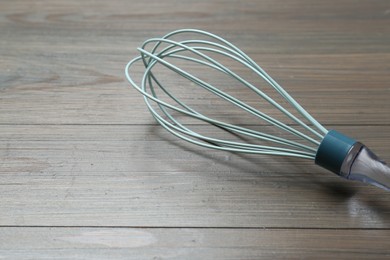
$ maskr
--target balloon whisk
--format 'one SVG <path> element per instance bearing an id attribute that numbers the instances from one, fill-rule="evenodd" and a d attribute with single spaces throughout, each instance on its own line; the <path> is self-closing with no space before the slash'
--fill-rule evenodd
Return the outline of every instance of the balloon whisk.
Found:
<path id="1" fill-rule="evenodd" d="M 157 122 L 169 132 L 184 140 L 203 147 L 234 152 L 296 157 L 310 160 L 344 178 L 366 182 L 390 191 L 390 168 L 365 146 L 359 142 L 334 130 L 328 130 L 313 117 L 284 89 L 247 55 L 233 44 L 218 36 L 208 32 L 192 29 L 184 29 L 172 32 L 160 38 L 153 38 L 145 41 L 139 50 L 140 55 L 129 62 L 125 70 L 126 77 L 130 84 L 142 94 L 147 107 Z M 144 63 L 143 75 L 137 83 L 129 72 L 135 63 Z M 206 125 L 211 126 L 228 134 L 222 138 L 200 130 Z M 228 116 L 234 109 L 241 111 L 237 119 L 250 118 L 247 123 L 232 123 Z M 219 105 L 222 107 L 222 115 L 217 115 Z M 269 132 L 269 126 L 275 126 L 276 130 Z M 213 79 L 206 79 L 209 74 L 214 74 Z M 215 81 L 222 79 L 229 79 L 223 83 Z M 247 98 L 250 102 L 244 102 L 242 98 Z M 167 77 L 173 73 L 175 77 Z M 261 126 L 256 122 L 264 122 Z M 198 100 L 203 100 L 200 105 Z"/>

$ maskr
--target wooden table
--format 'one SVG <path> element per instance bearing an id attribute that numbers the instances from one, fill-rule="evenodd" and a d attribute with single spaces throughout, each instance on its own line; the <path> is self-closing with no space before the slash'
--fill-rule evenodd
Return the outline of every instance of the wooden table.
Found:
<path id="1" fill-rule="evenodd" d="M 129 87 L 124 77 L 124 65 L 137 54 L 136 48 L 145 40 L 179 28 L 199 28 L 219 34 L 239 46 L 260 64 L 327 128 L 335 128 L 364 142 L 386 160 L 390 161 L 390 3 L 386 0 L 282 1 L 277 0 L 253 1 L 116 1 L 90 0 L 86 1 L 2 0 L 0 6 L 0 259 L 229 259 L 290 258 L 317 259 L 321 258 L 380 259 L 390 258 L 390 193 L 370 186 L 345 181 L 305 160 L 278 157 L 241 155 L 206 150 L 176 139 L 160 128 L 153 120 L 138 93 Z"/>

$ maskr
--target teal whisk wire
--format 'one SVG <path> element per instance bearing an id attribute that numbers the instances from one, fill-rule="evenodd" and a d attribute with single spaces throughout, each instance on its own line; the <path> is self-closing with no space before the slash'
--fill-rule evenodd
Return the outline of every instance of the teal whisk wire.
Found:
<path id="1" fill-rule="evenodd" d="M 219 37 L 207 32 L 192 29 L 190 30 L 179 30 L 163 37 L 147 40 L 139 50 L 142 55 L 129 62 L 126 68 L 126 77 L 131 84 L 144 95 L 145 101 L 152 114 L 159 123 L 171 133 L 187 141 L 210 148 L 239 152 L 292 156 L 313 159 L 315 155 L 316 149 L 287 139 L 212 119 L 201 114 L 186 105 L 178 99 L 163 86 L 153 74 L 152 69 L 157 63 L 165 66 L 182 76 L 251 114 L 290 133 L 307 140 L 315 145 L 319 145 L 319 141 L 258 110 L 205 82 L 165 60 L 166 57 L 190 61 L 210 67 L 229 75 L 267 101 L 297 123 L 316 135 L 318 139 L 322 139 L 327 130 L 320 125 L 314 118 L 310 117 L 310 123 L 316 126 L 320 126 L 317 131 L 309 126 L 271 98 L 265 93 L 209 56 L 204 51 L 215 53 L 234 59 L 263 78 L 292 104 L 298 103 L 284 91 L 258 66 L 245 54 L 236 47 Z M 220 127 L 224 129 L 264 140 L 296 148 L 294 149 L 242 143 L 207 137 L 194 132 L 180 123 L 166 111 L 166 107 L 171 109 Z M 202 40 L 189 40 L 178 42 L 167 39 L 179 33 L 191 33 L 205 35 L 218 40 L 225 44 Z M 129 69 L 134 63 L 142 60 L 146 69 L 140 86 L 129 76 Z M 155 85 L 164 91 L 179 106 L 174 106 L 158 99 L 156 92 L 154 91 Z M 171 122 L 162 117 L 149 102 L 156 102 L 163 113 Z M 170 45 L 157 53 L 157 49 L 162 42 Z M 156 43 L 151 52 L 146 51 L 145 47 L 151 43 Z M 196 58 L 184 55 L 183 52 L 189 52 L 201 58 Z M 308 114 L 300 105 L 298 111 L 302 114 Z M 190 46 L 194 44 L 199 44 L 199 46 Z M 197 139 L 189 138 L 189 136 Z"/>
<path id="2" fill-rule="evenodd" d="M 256 63 L 241 50 L 231 43 L 221 37 L 205 31 L 193 29 L 181 29 L 167 34 L 163 37 L 146 40 L 138 50 L 141 54 L 129 62 L 125 69 L 125 75 L 129 83 L 142 94 L 147 107 L 157 122 L 168 131 L 174 135 L 184 140 L 203 147 L 226 151 L 256 154 L 288 156 L 314 160 L 316 164 L 330 170 L 343 177 L 367 182 L 386 189 L 390 186 L 390 169 L 362 144 L 334 130 L 329 131 L 314 118 Z M 153 70 L 157 65 L 165 67 L 193 83 L 190 87 L 197 86 L 226 101 L 238 108 L 279 129 L 297 138 L 302 141 L 295 141 L 279 136 L 222 121 L 208 116 L 191 107 L 181 100 L 164 85 L 155 74 Z M 171 60 L 180 60 L 200 65 L 207 69 L 213 70 L 228 76 L 257 95 L 294 123 L 287 124 L 272 116 L 246 103 L 174 64 Z M 172 114 L 173 111 L 219 128 L 231 133 L 256 139 L 268 143 L 262 144 L 228 140 L 208 136 L 192 130 L 190 126 L 179 121 L 177 117 Z M 295 115 L 269 95 L 263 90 L 222 64 L 217 57 L 224 58 L 236 62 L 265 81 L 271 90 L 279 94 L 299 116 Z M 130 75 L 131 68 L 137 63 L 142 63 L 145 69 L 139 84 Z M 362 174 L 361 170 L 368 161 L 372 166 Z M 161 99 L 158 92 L 164 94 L 169 98 L 170 103 Z M 174 40 L 178 36 L 188 36 L 185 40 Z M 298 129 L 305 129 L 304 133 Z"/>

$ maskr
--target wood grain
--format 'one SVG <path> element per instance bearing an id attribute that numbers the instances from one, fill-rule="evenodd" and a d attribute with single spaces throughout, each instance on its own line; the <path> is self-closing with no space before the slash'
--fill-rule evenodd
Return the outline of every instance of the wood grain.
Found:
<path id="1" fill-rule="evenodd" d="M 390 124 L 390 114 L 382 112 L 390 110 L 388 83 L 390 79 L 389 51 L 390 41 L 389 16 L 386 12 L 386 1 L 365 1 L 353 4 L 349 1 L 331 1 L 326 4 L 313 4 L 309 1 L 294 1 L 288 4 L 272 1 L 246 1 L 245 5 L 237 1 L 183 1 L 177 6 L 175 1 L 143 3 L 132 1 L 118 1 L 111 3 L 84 1 L 51 2 L 47 4 L 36 2 L 31 3 L 2 1 L 0 5 L 2 22 L 0 26 L 4 40 L 0 41 L 0 68 L 4 74 L 1 78 L 0 122 L 8 124 L 138 124 L 149 123 L 149 117 L 139 96 L 124 80 L 124 66 L 136 53 L 136 48 L 147 38 L 161 36 L 171 30 L 187 27 L 205 29 L 222 35 L 246 51 L 295 97 L 309 111 L 324 124 Z M 248 102 L 254 99 L 249 95 Z M 245 27 L 245 34 L 240 33 Z"/>
<path id="2" fill-rule="evenodd" d="M 390 3 L 386 0 L 341 1 L 277 0 L 150 1 L 2 0 L 0 7 L 0 258 L 23 259 L 57 258 L 62 259 L 257 259 L 261 258 L 326 259 L 385 259 L 389 257 L 390 197 L 386 192 L 363 184 L 345 181 L 313 165 L 310 161 L 277 157 L 244 155 L 206 150 L 175 139 L 156 125 L 146 108 L 140 95 L 128 85 L 124 78 L 124 65 L 137 54 L 136 48 L 145 40 L 181 28 L 199 28 L 221 35 L 244 50 L 290 93 L 316 118 L 328 128 L 335 128 L 364 142 L 386 161 L 390 162 Z M 180 94 L 192 105 L 203 105 L 209 113 L 222 112 L 221 119 L 271 130 L 269 126 L 260 121 L 251 121 L 227 107 L 219 101 L 208 97 L 196 98 L 190 88 Z M 250 104 L 262 106 L 257 97 L 236 90 Z M 179 86 L 177 79 L 163 73 L 162 79 Z M 216 133 L 199 124 L 193 124 L 194 129 Z M 206 70 L 204 77 L 223 81 Z M 278 116 L 267 107 L 261 107 L 265 112 Z M 142 68 L 137 66 L 135 75 L 141 76 Z"/>
<path id="3" fill-rule="evenodd" d="M 22 258 L 28 255 L 32 258 L 80 259 L 84 258 L 95 259 L 121 258 L 128 259 L 257 259 L 272 259 L 277 258 L 300 259 L 312 258 L 314 256 L 318 259 L 342 259 L 346 258 L 361 259 L 388 259 L 389 255 L 388 249 L 390 245 L 387 238 L 390 234 L 390 230 L 297 230 L 237 229 L 164 229 L 92 228 L 0 228 L 0 254 L 5 258 Z"/>
<path id="4" fill-rule="evenodd" d="M 115 226 L 244 227 L 358 228 L 363 226 L 369 228 L 390 228 L 389 196 L 383 196 L 383 191 L 361 184 L 348 182 L 313 165 L 311 161 L 268 156 L 254 156 L 217 152 L 197 147 L 178 140 L 156 126 L 68 126 L 3 126 L 4 134 L 0 144 L 0 155 L 3 159 L 0 169 L 2 196 L 0 225 L 75 226 Z M 390 138 L 389 127 L 347 127 L 340 128 L 363 140 L 381 154 L 390 155 L 389 147 L 382 141 Z"/>

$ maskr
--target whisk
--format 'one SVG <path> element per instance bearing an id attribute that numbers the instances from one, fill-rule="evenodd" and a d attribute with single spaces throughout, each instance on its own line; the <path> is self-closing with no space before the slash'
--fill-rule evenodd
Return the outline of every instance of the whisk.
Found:
<path id="1" fill-rule="evenodd" d="M 317 164 L 347 179 L 365 182 L 390 191 L 390 168 L 363 144 L 335 130 L 328 130 L 315 119 L 257 64 L 247 55 L 233 44 L 222 38 L 209 32 L 193 29 L 182 29 L 167 34 L 160 38 L 153 38 L 145 41 L 139 50 L 140 55 L 129 62 L 125 69 L 125 74 L 129 83 L 142 94 L 149 110 L 157 122 L 172 134 L 191 143 L 209 148 L 235 152 L 296 157 L 312 160 Z M 264 130 L 247 126 L 247 124 L 234 124 L 217 117 L 207 116 L 215 112 L 211 104 L 219 102 L 208 98 L 212 95 L 250 115 L 264 121 L 267 125 L 276 126 L 279 133 L 268 133 Z M 206 94 L 198 98 L 209 99 L 207 112 L 203 112 L 184 101 L 188 99 L 170 91 L 170 87 L 164 81 L 169 71 L 175 73 L 177 81 L 172 85 L 183 85 L 182 80 L 186 81 L 185 89 L 201 88 Z M 206 74 L 198 71 L 191 72 L 198 64 L 201 69 L 216 72 L 215 78 L 228 77 L 237 87 L 234 95 L 210 82 L 202 78 Z M 268 110 L 256 108 L 254 104 L 244 103 L 239 96 L 238 87 L 245 89 L 251 93 L 250 97 L 256 96 L 260 98 L 258 103 L 266 103 L 291 123 L 284 122 Z M 208 135 L 192 129 L 206 124 L 231 134 L 234 138 L 222 138 Z M 141 61 L 144 67 L 143 76 L 137 84 L 130 74 L 133 65 Z M 253 75 L 267 83 L 265 87 L 249 79 L 247 75 Z M 236 70 L 223 65 L 227 61 L 235 66 Z M 159 75 L 158 67 L 169 70 Z M 241 71 L 246 70 L 246 74 L 242 75 L 236 71 Z M 176 38 L 185 36 L 185 39 L 175 40 Z M 270 95 L 270 91 L 277 94 Z M 241 66 L 238 70 L 237 64 Z"/>

